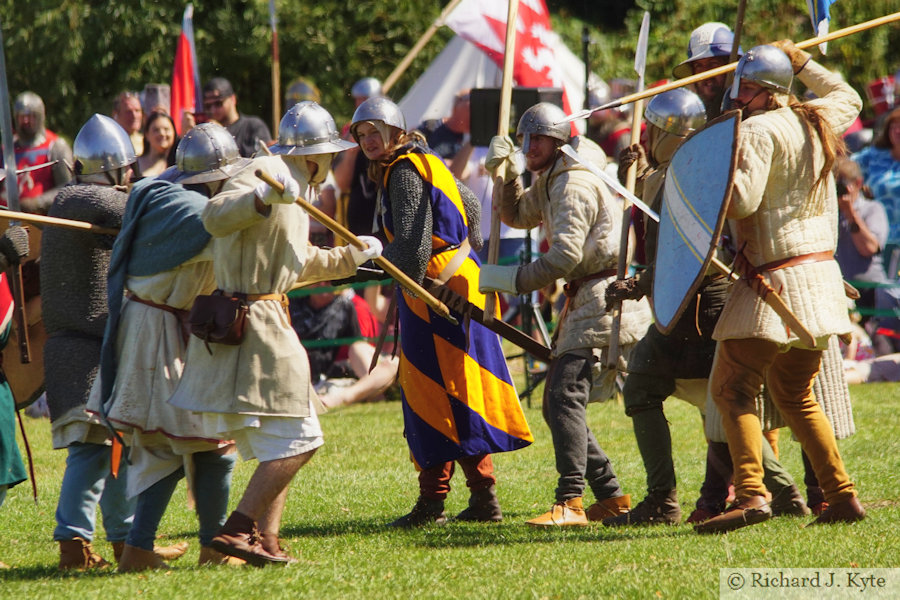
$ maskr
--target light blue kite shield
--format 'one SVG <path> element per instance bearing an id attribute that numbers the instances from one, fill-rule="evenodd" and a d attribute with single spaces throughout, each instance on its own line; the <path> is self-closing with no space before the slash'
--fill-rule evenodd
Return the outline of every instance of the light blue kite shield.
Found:
<path id="1" fill-rule="evenodd" d="M 740 111 L 733 111 L 719 117 L 686 139 L 676 152 L 668 168 L 665 180 L 660 218 L 651 303 L 657 328 L 664 334 L 670 333 L 693 298 L 703 279 L 718 244 L 731 194 L 733 173 L 736 161 L 735 151 L 740 121 Z"/>

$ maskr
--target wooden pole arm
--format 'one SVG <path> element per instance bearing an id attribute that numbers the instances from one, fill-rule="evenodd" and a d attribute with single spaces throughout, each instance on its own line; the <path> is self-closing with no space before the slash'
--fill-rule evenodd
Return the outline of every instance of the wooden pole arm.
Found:
<path id="1" fill-rule="evenodd" d="M 380 256 L 373 261 L 381 267 L 403 287 L 415 296 L 421 299 L 440 316 L 457 325 L 459 323 L 450 313 L 448 307 L 397 267 L 386 258 Z M 303 198 L 298 197 L 295 201 L 314 218 L 334 233 L 358 249 L 363 250 L 368 246 L 349 230 Z M 284 186 L 266 173 L 257 169 L 254 174 L 277 191 L 283 192 Z"/>
<path id="2" fill-rule="evenodd" d="M 46 225 L 78 230 L 86 231 L 97 234 L 114 235 L 118 235 L 119 229 L 99 226 L 87 222 L 35 214 L 3 209 L 0 212 L 0 219 L 13 220 L 42 225 Z"/>
<path id="3" fill-rule="evenodd" d="M 769 294 L 760 294 L 761 298 L 769 305 L 784 322 L 800 339 L 807 347 L 812 348 L 816 347 L 816 341 L 813 335 L 790 309 L 778 293 L 772 290 Z M 740 278 L 738 274 L 733 272 L 728 266 L 715 257 L 712 257 L 712 265 L 721 273 L 729 277 L 734 281 L 738 281 Z"/>

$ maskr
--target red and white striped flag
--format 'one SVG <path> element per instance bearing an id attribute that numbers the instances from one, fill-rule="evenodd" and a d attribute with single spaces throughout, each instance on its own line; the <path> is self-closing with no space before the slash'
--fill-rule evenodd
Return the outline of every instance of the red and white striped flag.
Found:
<path id="1" fill-rule="evenodd" d="M 184 12 L 182 23 L 182 30 L 176 50 L 171 89 L 171 113 L 179 135 L 184 135 L 181 124 L 184 112 L 197 113 L 202 107 L 202 98 L 198 66 L 196 56 L 192 18 L 193 14 L 193 6 L 189 3 Z"/>
<path id="2" fill-rule="evenodd" d="M 551 41 L 555 34 L 552 30 L 548 11 L 544 0 L 520 0 L 517 17 L 514 68 L 513 76 L 516 85 L 526 87 L 545 87 L 564 88 L 563 75 L 556 60 Z M 460 36 L 481 48 L 501 69 L 503 64 L 508 6 L 507 0 L 463 0 L 447 18 L 446 24 Z M 567 96 L 564 90 L 563 95 L 563 107 L 567 114 L 571 112 Z"/>

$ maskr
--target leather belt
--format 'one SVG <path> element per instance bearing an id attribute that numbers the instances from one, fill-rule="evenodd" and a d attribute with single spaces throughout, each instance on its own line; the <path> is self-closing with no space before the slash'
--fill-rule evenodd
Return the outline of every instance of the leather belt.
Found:
<path id="1" fill-rule="evenodd" d="M 610 268 L 574 279 L 564 285 L 563 290 L 566 296 L 570 298 L 574 297 L 577 293 L 580 287 L 585 283 L 592 280 L 605 278 L 618 275 L 618 270 L 615 268 Z"/>
<path id="2" fill-rule="evenodd" d="M 754 268 L 755 272 L 759 273 L 778 270 L 790 267 L 806 264 L 834 260 L 833 252 L 829 251 L 821 251 L 782 259 L 763 264 Z"/>
<path id="3" fill-rule="evenodd" d="M 179 322 L 183 341 L 187 344 L 190 337 L 189 310 L 175 308 L 169 305 L 156 303 L 138 296 L 132 292 L 128 291 L 126 295 L 130 300 L 136 302 L 155 308 L 171 313 L 177 318 Z"/>
<path id="4" fill-rule="evenodd" d="M 247 302 L 266 301 L 279 301 L 280 303 L 290 322 L 289 300 L 286 294 L 273 293 L 257 294 L 248 294 L 239 292 L 227 293 L 217 289 L 214 293 L 218 293 L 222 295 L 239 299 Z"/>

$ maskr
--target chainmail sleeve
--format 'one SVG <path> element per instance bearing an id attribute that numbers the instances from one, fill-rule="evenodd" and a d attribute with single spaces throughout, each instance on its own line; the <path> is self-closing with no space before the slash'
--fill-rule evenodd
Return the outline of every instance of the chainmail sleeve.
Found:
<path id="1" fill-rule="evenodd" d="M 433 230 L 433 220 L 430 199 L 426 193 L 423 179 L 409 160 L 402 160 L 392 169 L 389 178 L 387 191 L 390 202 L 394 227 L 394 240 L 385 246 L 383 256 L 418 283 L 423 282 L 427 266 L 431 256 L 431 238 Z"/>
<path id="2" fill-rule="evenodd" d="M 481 250 L 484 244 L 481 234 L 481 205 L 479 200 L 471 190 L 462 182 L 458 179 L 454 177 L 456 183 L 459 190 L 464 207 L 468 224 L 468 235 L 469 243 L 476 252 Z"/>

